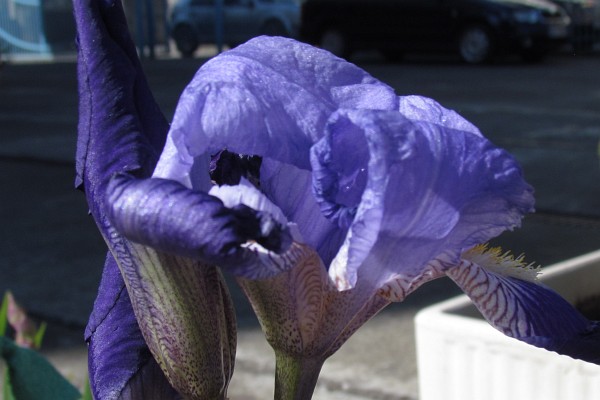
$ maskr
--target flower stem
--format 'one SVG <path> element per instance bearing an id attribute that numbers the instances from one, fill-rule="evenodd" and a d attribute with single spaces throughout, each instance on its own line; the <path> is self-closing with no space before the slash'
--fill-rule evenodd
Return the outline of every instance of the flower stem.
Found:
<path id="1" fill-rule="evenodd" d="M 320 360 L 301 358 L 296 358 L 281 352 L 276 352 L 276 364 L 275 391 L 274 400 L 304 400 L 311 399 L 322 367 L 325 360 Z"/>

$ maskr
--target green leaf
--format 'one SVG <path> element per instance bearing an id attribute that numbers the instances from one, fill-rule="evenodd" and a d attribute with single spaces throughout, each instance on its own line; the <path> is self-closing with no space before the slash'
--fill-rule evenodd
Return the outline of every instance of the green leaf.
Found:
<path id="1" fill-rule="evenodd" d="M 89 381 L 89 377 L 86 382 L 86 384 L 84 388 L 84 391 L 80 400 L 94 400 L 92 394 L 90 385 Z"/>
<path id="2" fill-rule="evenodd" d="M 16 400 L 13 394 L 8 371 L 8 368 L 5 368 L 4 372 L 3 393 L 3 397 L 1 397 L 5 400 Z"/>
<path id="3" fill-rule="evenodd" d="M 34 347 L 37 349 L 41 348 L 43 337 L 45 333 L 47 326 L 46 322 L 42 322 L 39 328 L 36 332 L 33 338 L 34 343 Z"/>
<path id="4" fill-rule="evenodd" d="M 0 336 L 5 336 L 6 332 L 8 317 L 7 318 L 8 310 L 8 292 L 6 292 L 3 298 L 2 304 L 0 306 Z"/>
<path id="5" fill-rule="evenodd" d="M 77 389 L 69 382 L 43 357 L 35 351 L 17 346 L 13 341 L 5 337 L 0 337 L 0 355 L 6 360 L 9 379 L 14 397 L 19 400 L 79 400 L 82 396 Z"/>

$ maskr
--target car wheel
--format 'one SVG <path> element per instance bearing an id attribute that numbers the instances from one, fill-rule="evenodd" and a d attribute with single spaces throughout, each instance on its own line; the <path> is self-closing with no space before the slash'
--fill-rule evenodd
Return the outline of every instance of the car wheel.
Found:
<path id="1" fill-rule="evenodd" d="M 493 53 L 493 43 L 492 38 L 488 30 L 484 26 L 478 25 L 473 25 L 464 29 L 459 36 L 459 54 L 464 61 L 471 64 L 478 64 L 490 61 Z"/>
<path id="2" fill-rule="evenodd" d="M 343 33 L 339 30 L 334 28 L 331 28 L 326 30 L 322 33 L 318 44 L 321 48 L 326 50 L 330 52 L 339 57 L 346 58 L 350 55 L 350 53 L 347 39 Z"/>
<path id="3" fill-rule="evenodd" d="M 272 36 L 282 36 L 286 37 L 290 35 L 289 34 L 282 22 L 277 20 L 271 20 L 266 22 L 260 30 L 263 35 Z"/>
<path id="4" fill-rule="evenodd" d="M 196 50 L 199 44 L 194 31 L 189 25 L 178 25 L 175 29 L 172 35 L 177 47 L 178 51 L 185 57 L 191 57 Z"/>

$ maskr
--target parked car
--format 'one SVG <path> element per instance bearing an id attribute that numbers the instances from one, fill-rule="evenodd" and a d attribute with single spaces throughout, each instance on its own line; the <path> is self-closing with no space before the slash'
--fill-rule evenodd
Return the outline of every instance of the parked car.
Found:
<path id="1" fill-rule="evenodd" d="M 297 36 L 300 16 L 300 7 L 295 0 L 222 0 L 223 35 L 222 40 L 224 44 L 233 47 L 248 40 L 253 37 L 261 35 L 284 36 L 292 37 Z M 180 53 L 184 56 L 191 56 L 200 44 L 211 43 L 217 43 L 216 25 L 217 5 L 215 0 L 180 0 L 173 8 L 170 17 L 170 32 Z"/>
<path id="2" fill-rule="evenodd" d="M 457 52 L 467 63 L 484 63 L 500 52 L 518 53 L 527 61 L 539 61 L 555 46 L 567 40 L 570 20 L 564 9 L 546 0 L 306 0 L 302 7 L 300 35 L 302 40 L 323 47 L 342 57 L 349 57 L 354 50 L 377 49 L 391 59 L 397 59 L 407 52 Z"/>
<path id="3" fill-rule="evenodd" d="M 571 19 L 571 42 L 575 50 L 591 50 L 596 45 L 600 44 L 600 0 L 551 0 L 564 8 Z"/>

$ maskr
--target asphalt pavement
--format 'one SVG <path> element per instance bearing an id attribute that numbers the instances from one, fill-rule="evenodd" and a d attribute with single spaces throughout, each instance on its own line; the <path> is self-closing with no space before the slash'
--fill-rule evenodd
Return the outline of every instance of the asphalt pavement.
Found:
<path id="1" fill-rule="evenodd" d="M 84 195 L 73 188 L 77 113 L 76 67 L 72 59 L 40 63 L 9 63 L 0 68 L 0 292 L 11 289 L 17 298 L 37 319 L 47 321 L 49 325 L 44 351 L 56 365 L 79 385 L 85 380 L 85 347 L 81 336 L 94 301 L 106 249 L 87 211 Z M 522 164 L 527 178 L 536 189 L 537 213 L 527 217 L 522 228 L 502 235 L 493 243 L 526 255 L 527 260 L 547 265 L 600 248 L 600 171 L 598 153 L 600 134 L 600 57 L 593 55 L 561 54 L 540 65 L 526 65 L 510 60 L 492 66 L 474 67 L 443 59 L 413 59 L 397 65 L 386 64 L 374 56 L 355 60 L 376 77 L 392 85 L 399 94 L 420 94 L 432 97 L 470 119 L 493 141 L 513 152 Z M 424 307 L 460 293 L 450 281 L 440 280 L 426 285 L 403 303 L 389 307 L 362 328 L 325 364 L 314 399 L 379 399 L 394 400 L 418 398 L 413 316 Z M 274 360 L 248 304 L 234 288 L 240 326 L 238 356 L 230 394 L 232 400 L 272 399 Z M 145 61 L 144 66 L 157 99 L 167 117 L 171 117 L 179 95 L 204 59 Z"/>

